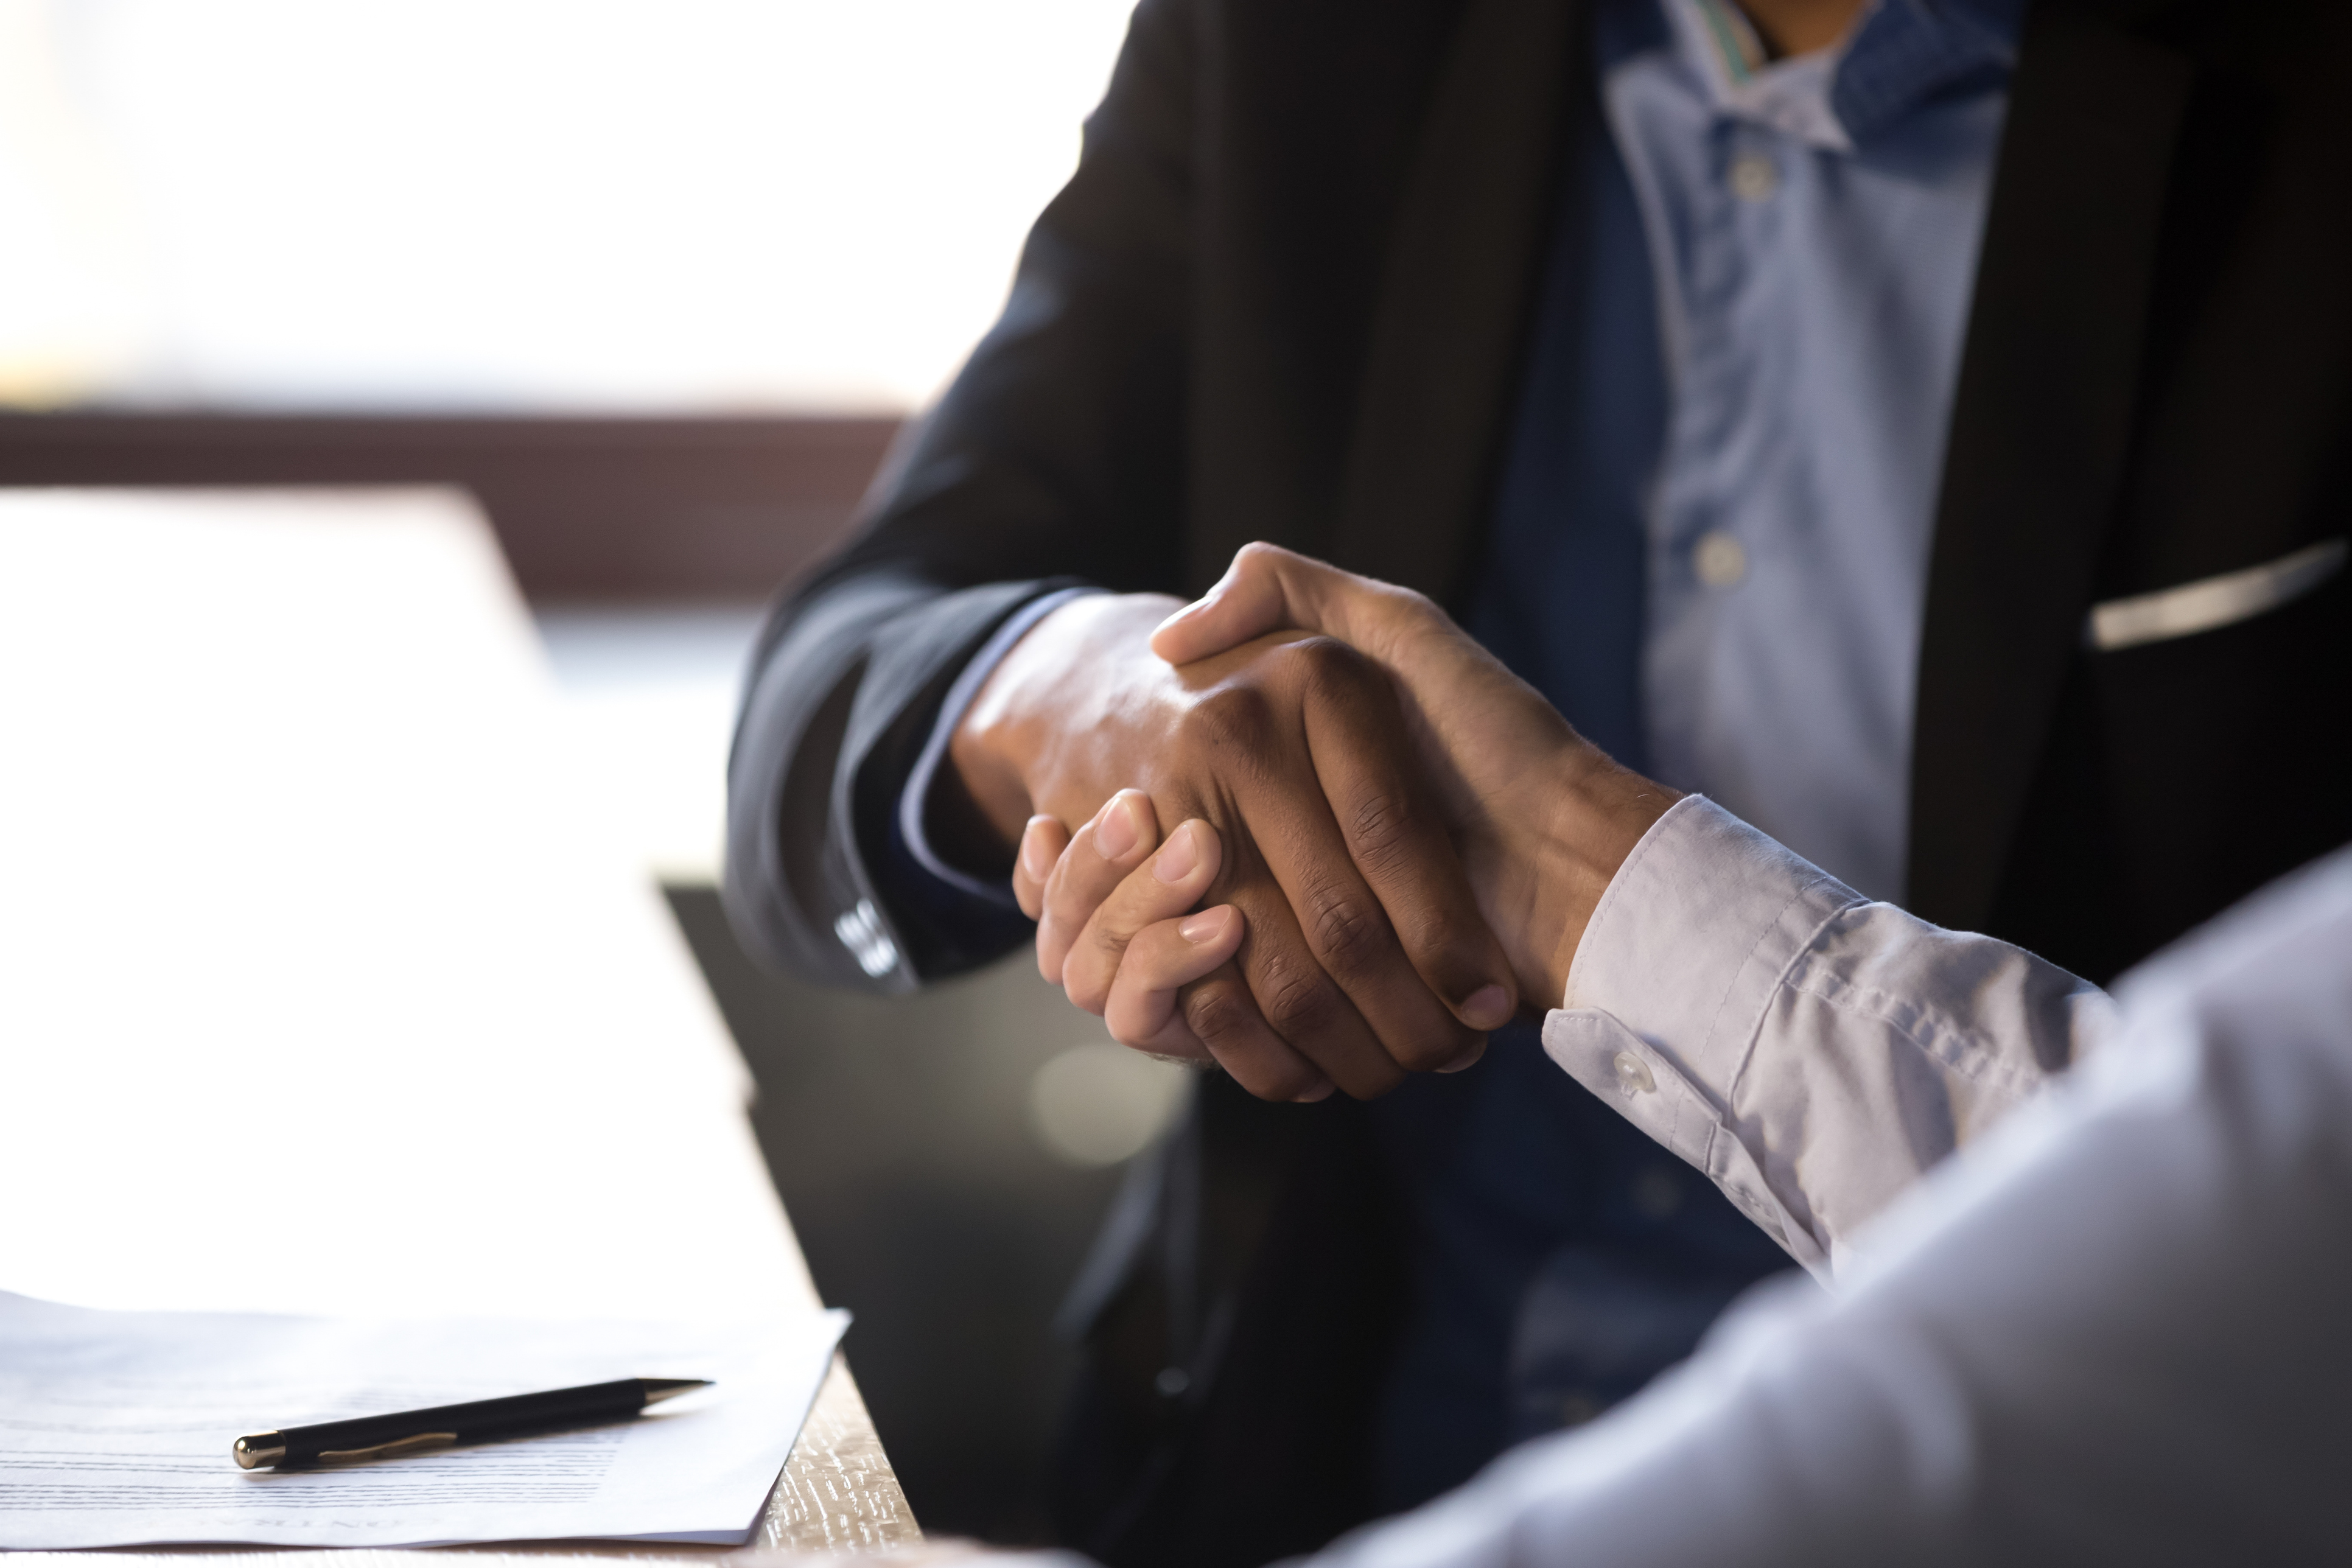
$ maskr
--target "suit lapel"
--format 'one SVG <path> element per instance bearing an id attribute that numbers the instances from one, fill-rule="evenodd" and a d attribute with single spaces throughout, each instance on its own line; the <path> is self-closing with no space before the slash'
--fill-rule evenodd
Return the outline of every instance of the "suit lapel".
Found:
<path id="1" fill-rule="evenodd" d="M 1580 58 L 1582 6 L 1572 0 L 1470 0 L 1429 111 L 1427 128 L 1408 176 L 1373 324 L 1331 558 L 1352 570 L 1418 588 L 1447 603 L 1458 598 L 1475 546 L 1517 383 L 1555 191 L 1564 115 Z"/>
<path id="2" fill-rule="evenodd" d="M 2194 72 L 2185 58 L 2103 22 L 2042 7 L 2029 18 L 2015 74 L 1955 405 L 1928 579 L 1914 743 L 1908 901 L 1923 918 L 1964 929 L 1980 928 L 1990 912 L 2091 596 L 2097 554 L 2119 490 L 2134 416 L 2143 331 L 2173 150 Z"/>

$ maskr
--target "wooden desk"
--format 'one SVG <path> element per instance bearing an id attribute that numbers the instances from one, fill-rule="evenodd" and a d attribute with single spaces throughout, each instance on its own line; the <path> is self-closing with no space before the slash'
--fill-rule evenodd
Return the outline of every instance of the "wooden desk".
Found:
<path id="1" fill-rule="evenodd" d="M 596 778 L 566 760 L 536 638 L 479 516 L 450 492 L 0 492 L 0 1048 L 1 1288 L 95 1306 L 393 1314 L 669 1318 L 807 1310 L 815 1294 L 744 1121 L 749 1079 L 649 879 L 599 827 Z M 877 1547 L 919 1538 L 845 1365 L 837 1363 L 770 1506 L 760 1540 L 778 1548 Z M 548 1552 L 693 1558 L 720 1548 L 553 1546 Z"/>

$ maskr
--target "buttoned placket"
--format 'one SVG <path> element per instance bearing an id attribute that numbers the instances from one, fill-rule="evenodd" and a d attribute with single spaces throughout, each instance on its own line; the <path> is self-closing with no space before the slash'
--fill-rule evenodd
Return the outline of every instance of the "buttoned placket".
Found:
<path id="1" fill-rule="evenodd" d="M 1714 794 L 1860 887 L 1894 899 L 1902 895 L 1912 683 L 1939 450 L 2001 102 L 1998 89 L 2015 21 L 2000 0 L 1882 0 L 1838 50 L 1773 62 L 1728 0 L 1620 0 L 1601 14 L 1602 101 L 1649 242 L 1667 396 L 1653 477 L 1643 498 L 1644 598 L 1639 687 L 1646 765 L 1667 784 Z M 1923 235 L 1921 254 L 1906 252 L 1904 232 Z"/>
<path id="2" fill-rule="evenodd" d="M 1687 708 L 1707 687 L 1685 666 L 1704 658 L 1717 616 L 1737 612 L 1725 597 L 1738 594 L 1760 564 L 1755 542 L 1739 527 L 1741 494 L 1754 484 L 1782 414 L 1774 406 L 1771 334 L 1754 331 L 1759 312 L 1756 290 L 1770 286 L 1750 259 L 1770 251 L 1790 158 L 1812 155 L 1771 130 L 1719 114 L 1706 131 L 1708 177 L 1691 187 L 1691 211 L 1652 227 L 1679 240 L 1664 274 L 1674 298 L 1666 304 L 1671 407 L 1650 529 L 1649 592 L 1657 630 L 1647 651 L 1653 752 L 1671 776 L 1701 777 L 1703 763 L 1686 745 L 1706 720 Z"/>

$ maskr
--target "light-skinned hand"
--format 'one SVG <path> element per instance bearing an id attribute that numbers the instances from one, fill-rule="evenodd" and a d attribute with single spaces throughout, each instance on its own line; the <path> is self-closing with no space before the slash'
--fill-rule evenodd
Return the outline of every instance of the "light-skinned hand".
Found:
<path id="1" fill-rule="evenodd" d="M 1074 1005 L 1102 1016 L 1116 1041 L 1157 1055 L 1206 1067 L 1215 1059 L 1186 1022 L 1178 1000 L 1182 988 L 1210 974 L 1232 958 L 1245 932 L 1245 919 L 1232 903 L 1194 910 L 1223 863 L 1222 840 L 1205 820 L 1188 819 L 1151 853 L 1155 834 L 1112 864 L 1100 855 L 1091 822 L 1074 839 L 1050 817 L 1039 816 L 1024 834 L 1014 886 L 1024 908 L 1041 921 L 1036 948 L 1041 973 L 1064 988 Z M 1104 808 L 1148 814 L 1150 807 L 1139 792 L 1124 791 Z"/>

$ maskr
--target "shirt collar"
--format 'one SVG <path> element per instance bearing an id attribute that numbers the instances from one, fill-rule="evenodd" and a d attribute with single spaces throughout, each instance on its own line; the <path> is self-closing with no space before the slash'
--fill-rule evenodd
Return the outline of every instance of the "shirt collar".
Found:
<path id="1" fill-rule="evenodd" d="M 1672 46 L 1696 68 L 1719 112 L 1771 127 L 1809 144 L 1845 153 L 1937 94 L 1977 79 L 1997 79 L 2012 66 L 2023 0 L 1875 0 L 1843 42 L 1829 49 L 1779 61 L 1769 61 L 1762 41 L 1734 0 L 1656 0 L 1669 31 L 1663 37 L 1652 27 L 1612 28 L 1622 47 L 1603 47 L 1606 58 L 1636 39 Z"/>
<path id="2" fill-rule="evenodd" d="M 1860 142 L 1936 95 L 1969 82 L 2003 78 L 2013 66 L 2023 0 L 1880 0 L 1860 23 L 1849 41 L 1831 93 L 1832 109 L 1851 137 Z"/>

